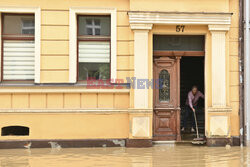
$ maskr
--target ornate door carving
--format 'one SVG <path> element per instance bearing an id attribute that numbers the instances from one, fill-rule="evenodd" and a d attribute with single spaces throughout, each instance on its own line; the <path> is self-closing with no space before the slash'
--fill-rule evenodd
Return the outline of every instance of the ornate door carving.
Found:
<path id="1" fill-rule="evenodd" d="M 155 82 L 154 91 L 154 121 L 153 126 L 154 134 L 154 140 L 180 140 L 180 118 L 179 95 L 179 57 L 159 57 L 154 59 L 154 78 Z"/>

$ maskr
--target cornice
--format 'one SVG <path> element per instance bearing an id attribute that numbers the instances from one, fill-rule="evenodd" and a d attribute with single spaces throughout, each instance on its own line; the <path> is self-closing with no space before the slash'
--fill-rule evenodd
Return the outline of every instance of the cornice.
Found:
<path id="1" fill-rule="evenodd" d="M 128 12 L 129 17 L 129 21 L 131 25 L 138 24 L 170 24 L 174 25 L 178 24 L 195 25 L 230 25 L 231 23 L 231 17 L 232 13 L 207 13 L 201 12 L 203 13 L 189 12 L 155 12 L 135 11 L 132 11 Z"/>

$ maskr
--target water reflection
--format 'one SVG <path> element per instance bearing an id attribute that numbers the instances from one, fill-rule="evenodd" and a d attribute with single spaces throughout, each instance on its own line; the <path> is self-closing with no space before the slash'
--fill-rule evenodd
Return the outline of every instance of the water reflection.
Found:
<path id="1" fill-rule="evenodd" d="M 98 166 L 107 167 L 146 167 L 187 166 L 198 166 L 215 167 L 213 166 L 226 167 L 247 166 L 250 162 L 250 148 L 244 147 L 246 148 L 234 147 L 229 148 L 221 147 L 217 148 L 213 147 L 187 146 L 160 145 L 149 148 L 90 148 L 54 149 L 32 149 L 30 150 L 20 149 L 0 150 L 0 167 L 70 167 L 100 167 Z"/>

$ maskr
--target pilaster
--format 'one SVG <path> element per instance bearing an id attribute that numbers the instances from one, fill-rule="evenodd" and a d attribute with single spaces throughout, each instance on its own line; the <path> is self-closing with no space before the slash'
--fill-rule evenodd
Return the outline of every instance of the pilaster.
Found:
<path id="1" fill-rule="evenodd" d="M 134 108 L 137 109 L 148 109 L 148 90 L 149 89 L 140 87 L 138 84 L 140 80 L 142 81 L 146 79 L 148 79 L 148 55 L 149 57 L 148 48 L 148 33 L 152 28 L 152 24 L 130 24 L 131 28 L 134 32 L 134 76 L 136 80 L 136 85 L 134 91 Z"/>
<path id="2" fill-rule="evenodd" d="M 209 29 L 211 33 L 212 41 L 212 107 L 225 107 L 226 105 L 226 33 L 229 29 L 229 26 L 221 25 L 209 25 Z"/>
<path id="3" fill-rule="evenodd" d="M 130 127 L 129 140 L 134 141 L 128 143 L 138 143 L 133 145 L 141 144 L 140 140 L 151 141 L 152 139 L 152 109 L 149 109 L 148 98 L 148 90 L 145 83 L 148 78 L 149 67 L 148 63 L 149 55 L 148 45 L 149 46 L 148 40 L 148 36 L 149 32 L 152 28 L 152 24 L 129 24 L 134 33 L 134 75 L 135 79 L 134 96 L 134 108 L 129 112 Z"/>
<path id="4" fill-rule="evenodd" d="M 207 25 L 211 33 L 212 49 L 212 57 L 211 55 L 212 63 L 212 101 L 212 105 L 207 109 L 207 113 L 206 122 L 207 120 L 206 134 L 207 138 L 212 139 L 216 143 L 218 138 L 220 140 L 223 138 L 231 138 L 230 127 L 230 122 L 231 108 L 227 106 L 227 102 L 226 101 L 227 97 L 226 88 L 226 52 L 227 54 L 226 47 L 226 34 L 229 29 L 229 25 Z"/>

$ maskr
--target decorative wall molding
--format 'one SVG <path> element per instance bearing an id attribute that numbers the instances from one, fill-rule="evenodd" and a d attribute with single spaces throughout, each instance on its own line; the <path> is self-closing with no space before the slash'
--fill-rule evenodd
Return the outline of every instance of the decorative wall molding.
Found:
<path id="1" fill-rule="evenodd" d="M 229 31 L 230 27 L 230 25 L 220 25 L 216 24 L 218 25 L 208 25 L 208 29 L 211 31 Z"/>
<path id="2" fill-rule="evenodd" d="M 132 137 L 146 138 L 150 138 L 150 117 L 148 116 L 134 116 L 132 119 L 132 125 L 130 125 L 132 129 Z"/>
<path id="3" fill-rule="evenodd" d="M 153 109 L 152 108 L 150 109 L 151 108 L 145 109 L 131 108 L 130 110 L 129 108 L 129 113 L 132 114 L 145 113 L 153 114 L 151 113 L 153 113 Z"/>
<path id="4" fill-rule="evenodd" d="M 232 108 L 230 107 L 210 107 L 206 109 L 208 110 L 206 111 L 211 112 L 232 112 Z"/>
<path id="5" fill-rule="evenodd" d="M 151 30 L 153 26 L 153 24 L 130 24 L 131 29 L 134 30 Z"/>
<path id="6" fill-rule="evenodd" d="M 230 25 L 231 23 L 231 17 L 232 13 L 208 13 L 184 12 L 186 13 L 180 12 L 150 12 L 134 11 L 130 11 L 129 13 L 128 11 L 130 25 L 131 24 L 170 24 L 174 25 L 178 24 L 182 24 L 195 25 L 193 24 L 200 25 L 208 25 L 212 24 L 219 25 Z"/>

